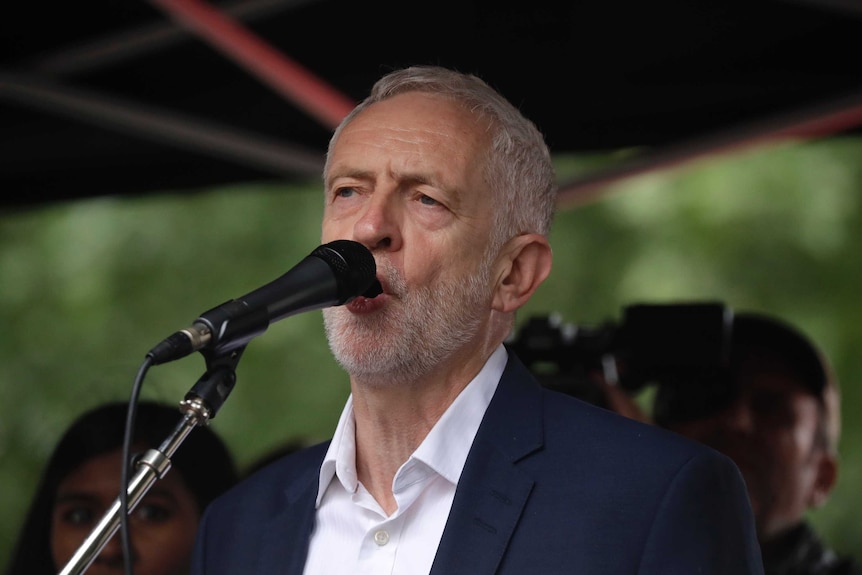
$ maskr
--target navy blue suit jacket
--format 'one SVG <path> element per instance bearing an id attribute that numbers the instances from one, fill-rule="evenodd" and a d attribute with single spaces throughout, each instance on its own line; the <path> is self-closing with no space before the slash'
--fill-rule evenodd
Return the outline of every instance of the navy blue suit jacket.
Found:
<path id="1" fill-rule="evenodd" d="M 713 575 L 745 575 L 763 572 L 750 506 L 740 473 L 728 458 L 695 442 L 541 387 L 510 351 L 510 359 L 470 451 L 432 569 L 432 575 L 546 575 L 564 574 Z M 194 554 L 193 575 L 301 575 L 314 523 L 319 468 L 328 445 L 324 443 L 276 461 L 215 501 L 203 516 Z"/>

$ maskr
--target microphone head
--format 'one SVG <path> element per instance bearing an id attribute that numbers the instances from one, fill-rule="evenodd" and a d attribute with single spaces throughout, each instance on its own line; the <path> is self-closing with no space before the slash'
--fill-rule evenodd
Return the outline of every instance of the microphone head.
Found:
<path id="1" fill-rule="evenodd" d="M 337 289 L 338 305 L 346 303 L 360 295 L 367 297 L 374 297 L 383 291 L 376 277 L 376 263 L 372 254 L 366 247 L 355 241 L 342 239 L 323 244 L 314 250 L 311 255 L 319 258 L 326 262 L 334 272 L 337 282 Z"/>

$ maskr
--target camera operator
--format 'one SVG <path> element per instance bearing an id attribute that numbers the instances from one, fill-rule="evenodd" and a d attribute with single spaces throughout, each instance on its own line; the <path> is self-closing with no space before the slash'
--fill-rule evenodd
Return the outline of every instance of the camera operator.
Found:
<path id="1" fill-rule="evenodd" d="M 825 503 L 836 482 L 839 464 L 837 450 L 840 431 L 840 402 L 837 382 L 824 355 L 807 337 L 787 323 L 759 313 L 734 313 L 721 302 L 676 304 L 638 304 L 626 307 L 621 322 L 608 322 L 596 328 L 563 323 L 558 316 L 530 318 L 510 344 L 523 356 L 542 384 L 636 419 L 649 421 L 709 445 L 733 459 L 744 476 L 755 517 L 765 575 L 862 575 L 862 569 L 852 557 L 839 557 L 822 542 L 805 515 Z M 649 385 L 655 386 L 651 418 L 633 397 Z"/>
<path id="2" fill-rule="evenodd" d="M 617 348 L 618 330 L 615 322 L 608 322 L 596 328 L 586 327 L 563 322 L 561 316 L 555 313 L 548 316 L 536 316 L 528 319 L 507 343 L 519 356 L 543 386 L 562 392 L 592 404 L 621 414 L 633 419 L 651 423 L 651 419 L 618 380 L 617 361 L 612 351 Z"/>
<path id="3" fill-rule="evenodd" d="M 808 338 L 786 323 L 754 312 L 734 315 L 727 378 L 730 394 L 711 412 L 691 414 L 679 386 L 659 386 L 653 415 L 655 423 L 707 444 L 733 458 L 745 478 L 755 517 L 766 575 L 845 575 L 862 573 L 852 558 L 840 558 L 824 545 L 806 518 L 807 511 L 825 503 L 836 482 L 839 464 L 837 450 L 840 428 L 839 394 L 834 375 L 823 355 Z"/>

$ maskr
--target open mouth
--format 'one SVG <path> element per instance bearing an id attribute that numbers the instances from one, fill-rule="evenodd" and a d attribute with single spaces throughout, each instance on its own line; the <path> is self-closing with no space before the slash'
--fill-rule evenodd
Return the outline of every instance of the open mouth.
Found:
<path id="1" fill-rule="evenodd" d="M 349 302 L 346 307 L 353 313 L 358 314 L 365 314 L 374 312 L 382 308 L 389 296 L 386 292 L 384 286 L 377 278 L 372 284 L 362 295 L 358 296 Z"/>
<path id="2" fill-rule="evenodd" d="M 372 299 L 384 292 L 382 285 L 378 279 L 375 279 L 369 287 L 360 297 Z"/>

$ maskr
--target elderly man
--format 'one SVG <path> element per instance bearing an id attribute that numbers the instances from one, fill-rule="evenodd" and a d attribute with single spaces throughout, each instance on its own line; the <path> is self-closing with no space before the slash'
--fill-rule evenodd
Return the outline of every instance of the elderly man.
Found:
<path id="1" fill-rule="evenodd" d="M 547 237 L 555 204 L 555 178 L 548 150 L 538 129 L 480 78 L 437 67 L 415 67 L 388 73 L 337 130 L 331 140 L 324 176 L 323 241 L 347 239 L 362 243 L 374 254 L 382 294 L 324 310 L 325 327 L 334 356 L 349 374 L 351 393 L 331 441 L 290 455 L 259 471 L 210 508 L 199 531 L 194 574 L 355 575 L 365 573 L 404 575 L 516 575 L 537 574 L 744 575 L 762 572 L 751 510 L 740 473 L 730 459 L 696 442 L 542 388 L 504 343 L 516 314 L 550 273 L 552 257 Z"/>

